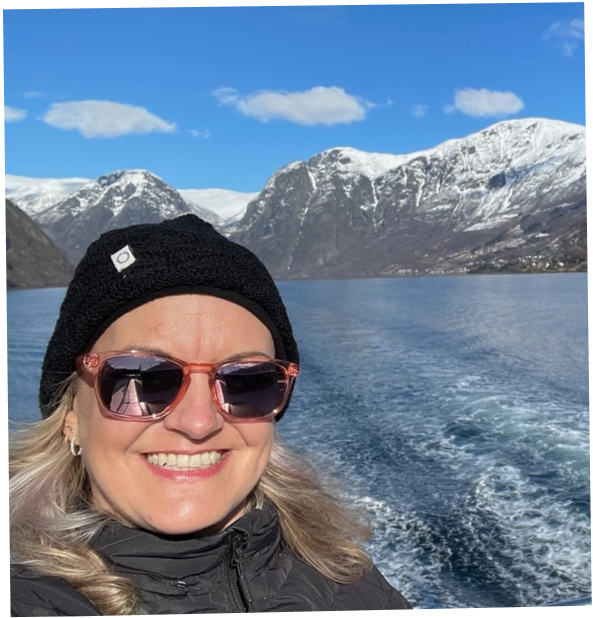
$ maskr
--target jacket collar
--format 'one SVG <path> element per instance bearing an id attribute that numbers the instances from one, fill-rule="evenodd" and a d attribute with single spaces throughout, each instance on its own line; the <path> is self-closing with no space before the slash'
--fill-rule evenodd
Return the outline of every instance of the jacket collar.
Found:
<path id="1" fill-rule="evenodd" d="M 251 571 L 261 571 L 275 552 L 280 542 L 277 510 L 269 505 L 264 509 L 257 509 L 242 517 L 221 533 L 210 536 L 199 536 L 195 534 L 175 536 L 158 534 L 143 529 L 129 528 L 119 523 L 114 522 L 107 525 L 93 542 L 93 549 L 105 560 L 119 570 L 131 570 L 173 579 L 185 578 L 189 576 L 199 576 L 214 570 L 225 560 L 229 560 L 231 538 L 239 533 L 244 539 L 245 566 Z"/>

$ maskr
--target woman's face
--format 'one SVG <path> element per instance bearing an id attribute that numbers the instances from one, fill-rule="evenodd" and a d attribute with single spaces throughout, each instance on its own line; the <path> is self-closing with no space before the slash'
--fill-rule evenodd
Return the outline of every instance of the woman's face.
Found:
<path id="1" fill-rule="evenodd" d="M 192 373 L 190 385 L 183 399 L 168 416 L 153 422 L 136 422 L 107 418 L 100 413 L 91 382 L 81 379 L 73 407 L 66 417 L 65 436 L 76 435 L 76 441 L 82 448 L 82 459 L 89 476 L 95 508 L 110 512 L 126 523 L 168 534 L 182 534 L 207 529 L 211 532 L 222 530 L 244 513 L 245 500 L 261 476 L 268 461 L 274 434 L 273 420 L 251 423 L 237 423 L 226 420 L 216 409 L 211 397 L 207 374 Z M 274 344 L 269 330 L 252 314 L 240 306 L 212 296 L 182 295 L 157 299 L 129 312 L 114 322 L 93 346 L 93 351 L 146 350 L 178 358 L 189 362 L 214 363 L 239 356 L 274 356 Z M 208 467 L 192 469 L 155 465 L 155 455 L 196 455 L 210 452 L 215 463 Z"/>

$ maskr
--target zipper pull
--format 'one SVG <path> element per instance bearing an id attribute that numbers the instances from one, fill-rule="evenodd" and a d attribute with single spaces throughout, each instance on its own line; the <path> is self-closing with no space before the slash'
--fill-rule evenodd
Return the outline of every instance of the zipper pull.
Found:
<path id="1" fill-rule="evenodd" d="M 247 544 L 247 539 L 245 534 L 239 531 L 233 531 L 231 539 L 231 567 L 237 570 L 237 582 L 243 602 L 247 609 L 250 613 L 253 599 L 249 585 L 243 571 L 242 564 L 244 557 L 244 550 Z"/>

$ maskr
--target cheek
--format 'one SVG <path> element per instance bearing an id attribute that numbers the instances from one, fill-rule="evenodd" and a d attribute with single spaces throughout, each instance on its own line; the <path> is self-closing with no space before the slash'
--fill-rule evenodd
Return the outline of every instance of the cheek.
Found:
<path id="1" fill-rule="evenodd" d="M 268 461 L 275 436 L 275 430 L 274 421 L 249 424 L 242 425 L 239 430 L 245 443 L 253 454 L 258 467 L 262 473 Z"/>
<path id="2" fill-rule="evenodd" d="M 76 396 L 74 400 L 73 407 L 77 421 L 77 437 L 80 442 L 88 443 L 88 435 L 92 435 L 91 426 L 92 425 L 96 414 L 100 414 L 96 401 L 93 389 L 83 381 L 80 381 L 78 387 Z"/>
<path id="3" fill-rule="evenodd" d="M 135 440 L 145 427 L 141 424 L 128 423 L 114 419 L 109 419 L 103 416 L 99 409 L 93 389 L 85 383 L 82 383 L 75 399 L 74 406 L 78 421 L 77 434 L 78 441 L 83 448 L 83 457 L 88 465 L 92 465 L 91 455 L 95 455 L 100 451 L 104 452 L 111 451 L 122 451 Z"/>

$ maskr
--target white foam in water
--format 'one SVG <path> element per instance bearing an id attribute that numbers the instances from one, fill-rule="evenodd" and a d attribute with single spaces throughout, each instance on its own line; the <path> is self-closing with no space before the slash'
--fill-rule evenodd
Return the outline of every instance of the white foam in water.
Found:
<path id="1" fill-rule="evenodd" d="M 521 605 L 543 604 L 568 599 L 575 596 L 575 590 L 580 590 L 582 596 L 590 595 L 591 572 L 590 549 L 590 519 L 583 514 L 549 496 L 547 492 L 532 485 L 517 468 L 509 465 L 498 465 L 490 468 L 479 475 L 472 498 L 473 503 L 468 505 L 466 512 L 468 519 L 464 524 L 470 527 L 482 524 L 482 520 L 486 519 L 502 538 L 497 539 L 496 546 L 484 549 L 494 556 L 489 567 L 494 571 L 496 579 L 514 589 L 518 580 L 522 583 L 517 593 Z M 476 535 L 473 543 L 487 545 L 490 539 Z"/>
<path id="2" fill-rule="evenodd" d="M 485 471 L 479 476 L 472 494 L 468 495 L 466 507 L 460 511 L 459 529 L 465 532 L 461 541 L 466 543 L 468 564 L 479 559 L 481 574 L 495 586 L 512 594 L 512 604 L 525 607 L 537 606 L 590 594 L 590 544 L 590 522 L 585 514 L 576 512 L 567 505 L 560 504 L 530 484 L 517 469 L 511 466 L 496 466 Z M 417 607 L 480 607 L 479 602 L 472 603 L 466 589 L 456 594 L 459 589 L 446 573 L 452 568 L 452 542 L 439 542 L 439 536 L 423 518 L 410 511 L 403 512 L 385 501 L 366 496 L 358 500 L 373 522 L 374 539 L 366 546 L 385 577 Z"/>
<path id="3" fill-rule="evenodd" d="M 416 607 L 425 607 L 440 608 L 465 606 L 463 599 L 454 594 L 454 588 L 443 588 L 442 577 L 443 565 L 449 562 L 451 555 L 450 549 L 444 545 L 433 541 L 433 532 L 429 526 L 412 512 L 400 511 L 384 501 L 367 496 L 357 501 L 367 513 L 373 524 L 373 538 L 366 546 L 376 565 L 389 582 L 395 587 Z"/>
<path id="4" fill-rule="evenodd" d="M 415 430 L 412 442 L 419 451 L 434 452 L 438 448 L 438 456 L 463 473 L 463 467 L 470 475 L 476 467 L 465 467 L 469 460 L 487 463 L 498 458 L 501 451 L 509 451 L 522 448 L 533 457 L 545 460 L 548 466 L 556 466 L 559 471 L 566 470 L 570 480 L 588 484 L 589 456 L 588 415 L 581 408 L 548 401 L 540 394 L 538 400 L 528 403 L 528 398 L 514 393 L 508 393 L 498 385 L 490 385 L 485 378 L 477 376 L 468 376 L 439 390 L 437 409 L 447 410 L 447 414 L 431 419 L 431 425 L 427 426 L 426 419 L 421 416 L 411 420 Z M 444 380 L 436 373 L 434 377 L 437 384 Z"/>
<path id="5" fill-rule="evenodd" d="M 509 592 L 509 600 L 522 606 L 538 605 L 591 594 L 590 517 L 571 504 L 571 500 L 557 497 L 565 489 L 570 496 L 570 488 L 581 489 L 582 495 L 572 497 L 588 499 L 589 475 L 589 454 L 588 433 L 570 426 L 570 415 L 582 414 L 582 410 L 566 409 L 553 402 L 538 401 L 528 406 L 523 398 L 500 389 L 499 394 L 476 396 L 477 379 L 466 379 L 451 387 L 457 401 L 443 400 L 443 409 L 458 410 L 457 415 L 449 413 L 440 422 L 434 418 L 430 425 L 419 422 L 415 425 L 416 433 L 411 442 L 417 452 L 429 455 L 448 467 L 458 479 L 465 478 L 476 487 L 460 514 L 469 539 L 468 554 L 474 555 L 486 577 Z M 526 476 L 527 472 L 503 461 L 517 459 L 536 476 L 541 475 L 544 480 L 541 485 Z"/>
<path id="6" fill-rule="evenodd" d="M 417 498 L 411 504 L 402 504 L 396 482 L 392 501 L 369 493 L 362 501 L 374 524 L 377 537 L 368 547 L 384 575 L 417 607 L 533 606 L 590 595 L 590 522 L 588 516 L 558 496 L 558 483 L 571 487 L 588 487 L 588 434 L 579 428 L 584 409 L 547 398 L 546 393 L 522 392 L 496 381 L 494 376 L 464 372 L 465 368 L 427 358 L 405 353 L 405 365 L 414 388 L 403 385 L 401 389 L 376 370 L 356 372 L 340 385 L 340 396 L 354 407 L 354 419 L 333 404 L 330 392 L 306 391 L 303 407 L 308 418 L 289 420 L 290 443 L 318 451 L 349 479 L 385 474 L 384 470 L 353 465 L 361 444 L 368 448 L 368 440 L 352 438 L 347 430 L 352 426 L 359 430 L 360 417 L 368 416 L 368 429 L 381 428 L 376 446 L 393 459 L 395 480 L 408 473 Z M 357 333 L 372 345 L 380 345 L 376 337 L 344 320 L 340 324 L 342 354 L 349 356 L 354 345 L 345 332 Z M 329 382 L 341 374 L 329 359 L 321 368 Z M 403 459 L 432 462 L 425 471 L 400 463 Z M 374 357 L 367 347 L 355 355 L 361 366 Z M 530 467 L 536 475 L 549 476 L 541 486 L 527 475 Z M 401 438 L 404 452 L 391 451 L 390 442 Z M 413 509 L 433 507 L 432 519 Z M 389 493 L 391 479 L 384 478 L 385 493 Z M 441 479 L 455 484 L 440 488 Z M 304 426 L 317 428 L 314 437 Z M 456 526 L 447 537 L 446 525 Z M 526 471 L 511 463 L 516 459 Z M 451 522 L 451 508 L 457 520 Z M 443 497 L 435 502 L 436 491 Z"/>

